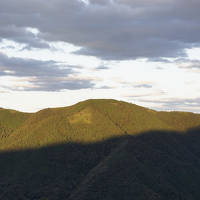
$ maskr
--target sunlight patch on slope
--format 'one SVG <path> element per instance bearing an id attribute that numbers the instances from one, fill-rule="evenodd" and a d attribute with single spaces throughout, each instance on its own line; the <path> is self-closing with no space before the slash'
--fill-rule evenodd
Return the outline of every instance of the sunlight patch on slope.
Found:
<path id="1" fill-rule="evenodd" d="M 92 122 L 92 115 L 91 110 L 90 108 L 86 108 L 82 110 L 79 112 L 74 114 L 68 118 L 71 125 L 72 124 L 80 123 L 91 124 Z"/>

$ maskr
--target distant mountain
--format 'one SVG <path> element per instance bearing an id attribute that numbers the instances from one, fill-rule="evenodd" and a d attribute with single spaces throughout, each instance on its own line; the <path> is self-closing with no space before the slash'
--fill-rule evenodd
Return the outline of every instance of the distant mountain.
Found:
<path id="1" fill-rule="evenodd" d="M 199 186 L 200 182 L 200 114 L 181 112 L 159 112 L 121 101 L 111 100 L 88 100 L 69 107 L 46 109 L 30 114 L 0 108 L 0 199 L 9 200 L 17 199 L 24 200 L 58 200 L 62 199 L 73 200 L 181 200 L 200 200 L 200 194 Z"/>
<path id="2" fill-rule="evenodd" d="M 98 99 L 100 100 L 88 100 L 69 107 L 45 109 L 33 114 L 27 114 L 9 110 L 0 110 L 0 125 L 1 129 L 5 129 L 6 134 L 4 133 L 0 133 L 2 137 L 7 138 L 0 141 L 0 150 L 11 149 L 32 148 L 55 144 L 69 142 L 81 142 L 88 143 L 100 141 L 114 137 L 128 135 L 134 135 L 145 131 L 156 130 L 169 130 L 184 131 L 188 129 L 200 125 L 200 115 L 191 113 L 181 112 L 157 112 L 153 110 L 132 104 L 120 101 Z"/>

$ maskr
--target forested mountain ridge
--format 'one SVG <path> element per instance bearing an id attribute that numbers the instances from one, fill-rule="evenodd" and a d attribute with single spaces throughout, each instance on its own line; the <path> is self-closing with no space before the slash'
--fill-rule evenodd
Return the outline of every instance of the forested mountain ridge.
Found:
<path id="1" fill-rule="evenodd" d="M 125 102 L 113 100 L 87 100 L 69 107 L 45 109 L 35 113 L 23 113 L 16 111 L 4 109 L 0 109 L 0 199 L 9 200 L 17 199 L 24 200 L 58 200 L 62 199 L 71 200 L 130 200 L 134 199 L 141 200 L 200 200 L 200 194 L 199 190 L 200 180 L 200 114 L 181 112 L 160 112 Z"/>
<path id="2" fill-rule="evenodd" d="M 89 100 L 81 102 L 72 106 L 60 108 L 48 108 L 35 113 L 28 114 L 10 110 L 0 109 L 0 134 L 2 139 L 0 141 L 0 150 L 13 149 L 34 148 L 54 144 L 69 142 L 79 142 L 88 143 L 100 141 L 113 137 L 138 134 L 146 131 L 157 130 L 168 130 L 183 131 L 200 125 L 200 115 L 192 113 L 180 112 L 159 112 L 133 104 L 114 100 L 97 99 L 95 100 Z"/>

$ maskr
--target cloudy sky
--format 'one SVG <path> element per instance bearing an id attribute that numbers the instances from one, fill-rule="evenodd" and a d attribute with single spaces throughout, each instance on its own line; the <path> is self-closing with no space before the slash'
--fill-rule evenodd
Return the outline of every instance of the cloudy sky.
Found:
<path id="1" fill-rule="evenodd" d="M 72 0 L 51 0 L 47 1 L 39 0 L 8 0 L 0 2 L 0 107 L 16 109 L 21 111 L 32 112 L 48 107 L 57 107 L 70 105 L 86 99 L 95 98 L 112 98 L 127 101 L 158 110 L 178 110 L 200 112 L 200 11 L 200 0 L 194 0 Z"/>

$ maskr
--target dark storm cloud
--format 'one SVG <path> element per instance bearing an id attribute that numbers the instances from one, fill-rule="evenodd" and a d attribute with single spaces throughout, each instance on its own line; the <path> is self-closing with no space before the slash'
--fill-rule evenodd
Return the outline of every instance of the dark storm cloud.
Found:
<path id="1" fill-rule="evenodd" d="M 33 87 L 29 86 L 25 87 L 24 90 L 39 91 L 59 91 L 63 89 L 75 90 L 80 89 L 87 88 L 91 88 L 95 85 L 90 81 L 92 80 L 71 78 L 70 79 L 69 75 L 78 74 L 74 71 L 75 66 L 67 65 L 67 66 L 61 63 L 58 63 L 54 61 L 42 61 L 31 59 L 14 58 L 10 58 L 5 55 L 0 53 L 0 76 L 26 77 L 28 78 L 28 82 L 34 86 Z M 15 88 L 16 90 L 19 88 Z"/>
<path id="2" fill-rule="evenodd" d="M 21 0 L 16 3 L 16 0 L 8 0 L 6 1 L 0 1 L 0 37 L 5 38 L 12 39 L 19 42 L 24 42 L 32 46 L 41 39 L 48 41 L 64 41 L 82 47 L 76 54 L 93 55 L 103 59 L 113 60 L 134 59 L 142 57 L 153 59 L 163 57 L 172 57 L 185 56 L 184 48 L 190 48 L 194 46 L 199 46 L 200 42 L 200 35 L 199 37 L 200 28 L 199 24 L 200 18 L 200 0 L 111 0 L 90 0 L 90 4 L 85 4 L 79 0 L 68 1 L 64 0 L 49 0 L 48 2 L 40 0 Z M 34 40 L 34 36 L 27 35 L 24 27 L 34 27 L 39 30 L 38 39 Z M 20 37 L 15 36 L 20 32 Z"/>

